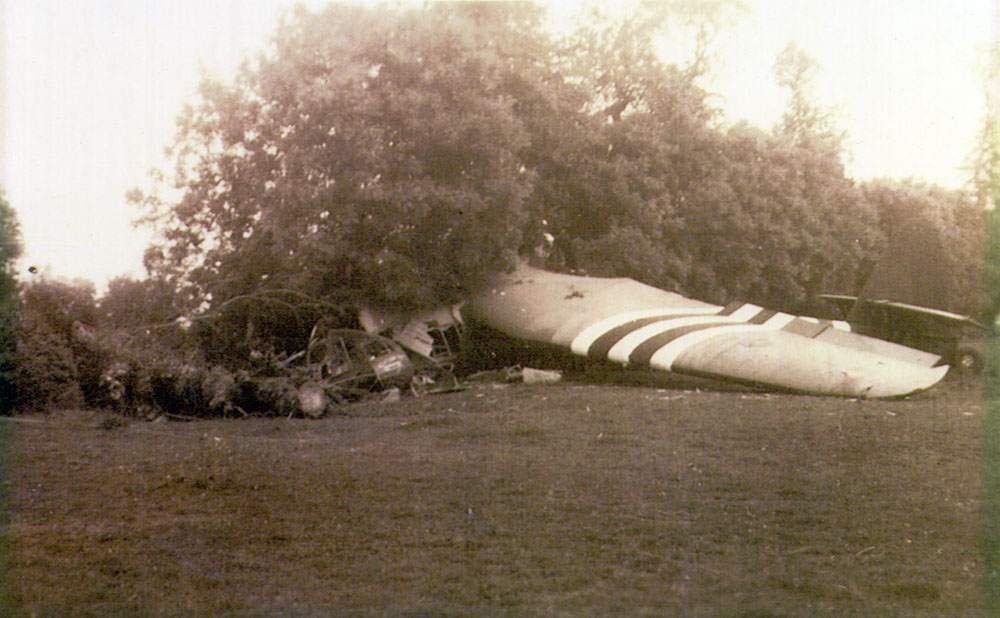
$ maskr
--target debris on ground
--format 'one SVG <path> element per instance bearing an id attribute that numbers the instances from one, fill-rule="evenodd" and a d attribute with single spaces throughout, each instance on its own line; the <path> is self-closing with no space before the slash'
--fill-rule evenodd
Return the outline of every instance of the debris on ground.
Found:
<path id="1" fill-rule="evenodd" d="M 531 385 L 538 384 L 550 384 L 558 382 L 562 379 L 562 372 L 553 370 L 541 370 L 526 367 L 522 369 L 522 379 L 523 383 Z"/>
<path id="2" fill-rule="evenodd" d="M 516 365 L 500 369 L 481 371 L 464 378 L 466 382 L 475 383 L 522 383 L 531 385 L 540 384 L 550 384 L 558 382 L 562 379 L 562 372 L 555 370 L 544 370 Z"/>

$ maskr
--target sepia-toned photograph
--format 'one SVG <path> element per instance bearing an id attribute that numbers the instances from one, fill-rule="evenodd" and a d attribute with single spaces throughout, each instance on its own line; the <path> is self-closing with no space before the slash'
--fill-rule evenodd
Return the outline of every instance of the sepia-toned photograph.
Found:
<path id="1" fill-rule="evenodd" d="M 1000 9 L 997 0 L 571 0 L 495 1 L 427 0 L 0 0 L 0 615 L 16 617 L 639 616 L 745 618 L 1000 615 L 1000 363 L 994 338 L 1000 318 Z"/>

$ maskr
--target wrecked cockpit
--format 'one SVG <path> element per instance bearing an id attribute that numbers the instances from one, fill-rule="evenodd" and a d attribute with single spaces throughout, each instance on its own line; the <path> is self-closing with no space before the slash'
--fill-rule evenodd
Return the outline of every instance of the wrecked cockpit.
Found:
<path id="1" fill-rule="evenodd" d="M 366 332 L 387 337 L 412 352 L 415 371 L 412 387 L 416 392 L 444 392 L 460 388 L 454 373 L 456 362 L 461 351 L 461 342 L 466 330 L 461 313 L 461 305 L 452 305 L 412 315 L 363 308 L 359 313 L 359 321 Z"/>
<path id="2" fill-rule="evenodd" d="M 380 392 L 395 393 L 409 392 L 417 395 L 458 390 L 461 386 L 454 374 L 455 366 L 461 347 L 463 324 L 458 306 L 435 310 L 412 316 L 362 309 L 358 317 L 364 330 L 344 329 L 333 319 L 321 319 L 313 328 L 303 357 L 305 380 L 299 387 L 299 408 L 309 416 L 320 416 L 332 407 L 370 397 Z"/>

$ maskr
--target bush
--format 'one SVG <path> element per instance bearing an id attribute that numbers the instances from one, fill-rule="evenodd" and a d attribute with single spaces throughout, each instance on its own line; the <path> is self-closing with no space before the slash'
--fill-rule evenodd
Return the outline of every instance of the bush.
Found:
<path id="1" fill-rule="evenodd" d="M 46 411 L 58 408 L 74 408 L 82 406 L 84 402 L 76 359 L 69 341 L 34 311 L 22 311 L 17 350 L 17 398 L 18 408 L 23 411 Z"/>
<path id="2" fill-rule="evenodd" d="M 19 321 L 17 340 L 17 408 L 36 411 L 67 407 L 79 407 L 89 403 L 99 390 L 100 376 L 108 360 L 74 335 L 74 330 L 95 326 L 97 319 L 93 285 L 88 283 L 67 283 L 45 280 L 21 286 L 18 305 Z"/>

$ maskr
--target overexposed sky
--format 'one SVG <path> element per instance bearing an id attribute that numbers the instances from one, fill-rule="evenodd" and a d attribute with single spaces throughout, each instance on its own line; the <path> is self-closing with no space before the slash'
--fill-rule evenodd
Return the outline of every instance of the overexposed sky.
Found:
<path id="1" fill-rule="evenodd" d="M 228 80 L 244 56 L 264 46 L 287 2 L 279 0 L 2 0 L 3 81 L 2 167 L 0 182 L 20 218 L 26 249 L 20 277 L 27 280 L 29 265 L 52 277 L 89 279 L 101 287 L 116 275 L 144 276 L 140 260 L 150 234 L 131 225 L 138 214 L 123 197 L 131 187 L 148 188 L 148 170 L 164 167 L 163 150 L 173 137 L 174 121 L 184 103 L 192 99 L 202 70 Z M 716 41 L 720 57 L 708 88 L 718 93 L 729 124 L 744 119 L 767 130 L 780 119 L 786 101 L 770 72 L 777 54 L 792 40 L 817 60 L 821 68 L 815 82 L 818 103 L 837 109 L 841 127 L 848 131 L 849 173 L 860 181 L 875 177 L 916 178 L 959 188 L 967 177 L 962 168 L 983 118 L 983 84 L 978 72 L 986 45 L 995 38 L 996 0 L 748 0 L 750 11 Z M 325 2 L 313 0 L 302 3 L 316 8 Z"/>
<path id="2" fill-rule="evenodd" d="M 980 74 L 988 44 L 995 39 L 997 0 L 763 0 L 749 3 L 754 11 L 719 39 L 724 64 L 713 88 L 723 94 L 729 121 L 745 118 L 767 129 L 779 121 L 786 102 L 771 73 L 776 56 L 790 40 L 817 60 L 820 68 L 814 83 L 818 102 L 838 113 L 839 126 L 848 131 L 848 173 L 860 181 L 877 177 L 920 178 L 949 187 L 961 187 L 969 175 L 962 169 L 984 117 L 984 81 Z"/>
<path id="3" fill-rule="evenodd" d="M 164 149 L 173 139 L 176 118 L 185 102 L 193 100 L 202 71 L 227 79 L 234 74 L 242 58 L 265 44 L 285 3 L 273 0 L 4 0 L 3 41 L 5 46 L 3 143 L 5 167 L 0 178 L 8 200 L 18 212 L 26 247 L 21 279 L 28 278 L 27 267 L 34 265 L 48 276 L 89 279 L 102 287 L 108 279 L 121 274 L 144 277 L 141 259 L 149 238 L 149 230 L 133 228 L 132 221 L 140 214 L 124 197 L 129 188 L 149 188 L 149 170 L 165 167 Z"/>

